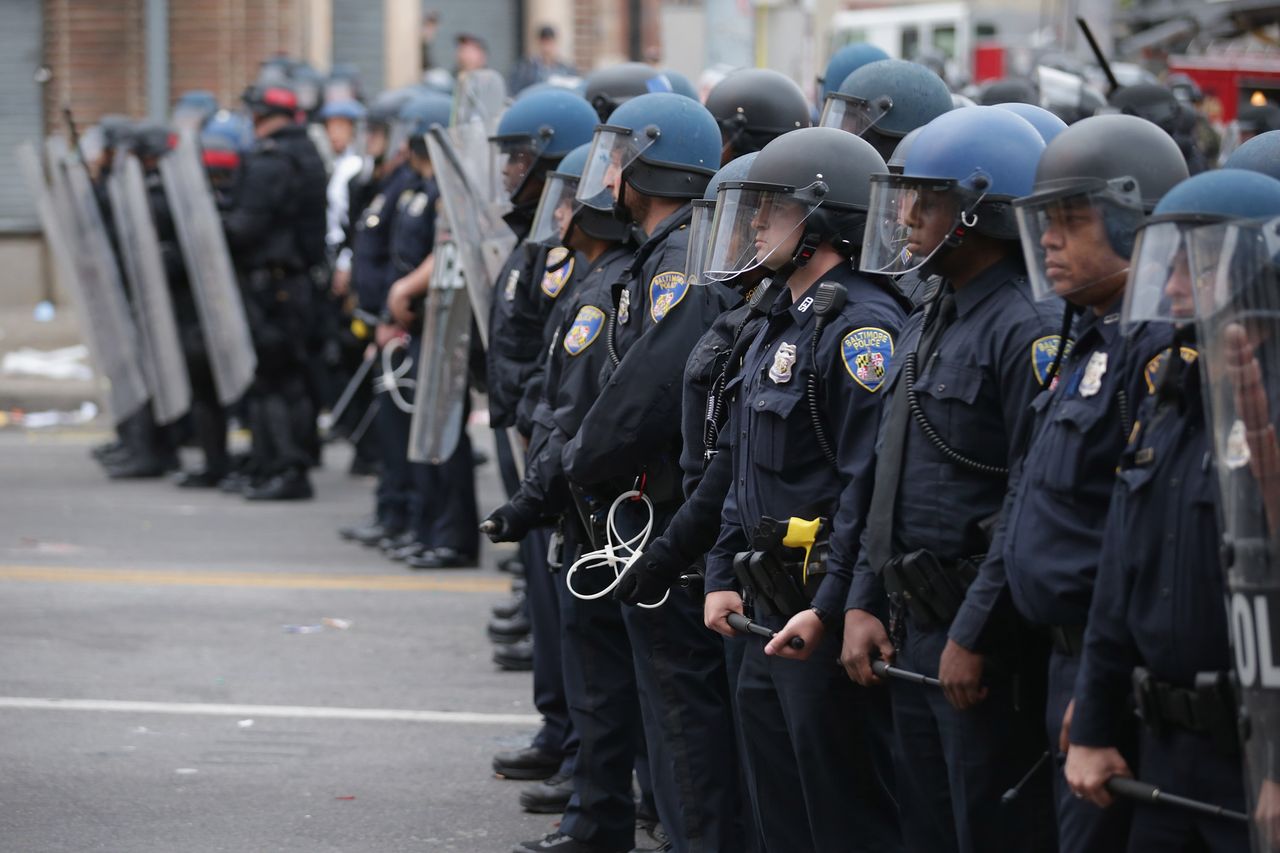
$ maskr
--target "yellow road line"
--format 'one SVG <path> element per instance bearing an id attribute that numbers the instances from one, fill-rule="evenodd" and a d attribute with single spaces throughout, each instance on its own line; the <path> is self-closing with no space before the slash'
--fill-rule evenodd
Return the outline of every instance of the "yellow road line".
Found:
<path id="1" fill-rule="evenodd" d="M 192 586 L 330 590 L 390 591 L 438 591 L 480 593 L 506 592 L 511 588 L 508 578 L 441 578 L 393 575 L 332 575 L 309 573 L 287 573 L 153 570 L 9 565 L 0 565 L 0 581 L 124 584 L 151 586 Z"/>

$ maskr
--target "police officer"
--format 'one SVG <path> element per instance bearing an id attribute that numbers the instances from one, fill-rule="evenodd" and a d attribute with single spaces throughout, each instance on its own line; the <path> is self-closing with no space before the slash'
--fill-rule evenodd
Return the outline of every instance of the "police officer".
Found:
<path id="1" fill-rule="evenodd" d="M 708 557 L 704 619 L 707 627 L 732 637 L 727 616 L 744 611 L 744 597 L 755 605 L 755 617 L 779 633 L 770 643 L 748 642 L 738 681 L 736 706 L 742 721 L 748 787 L 763 846 L 769 850 L 900 849 L 893 797 L 881 782 L 892 770 L 871 760 L 887 723 L 887 707 L 877 716 L 868 703 L 884 697 L 867 695 L 833 667 L 839 651 L 839 633 L 826 634 L 826 621 L 839 618 L 853 564 L 857 536 L 870 499 L 872 448 L 880 415 L 880 390 L 908 304 L 888 279 L 856 274 L 851 262 L 861 244 L 870 175 L 885 173 L 884 161 L 867 142 L 835 128 L 815 128 L 786 134 L 763 148 L 744 181 L 721 184 L 721 216 L 712 242 L 709 277 L 764 267 L 785 286 L 771 305 L 741 364 L 739 392 L 730 415 L 733 481 L 724 504 L 720 537 Z M 763 542 L 760 533 L 771 520 L 794 518 L 825 518 L 828 527 L 850 531 L 844 543 L 832 539 L 820 572 L 805 554 L 799 570 L 778 581 L 800 594 L 785 602 L 759 577 L 735 577 L 734 564 L 769 560 L 779 552 Z M 799 651 L 787 644 L 797 636 L 805 643 Z"/>
<path id="2" fill-rule="evenodd" d="M 253 114 L 255 143 L 242 160 L 242 185 L 231 208 L 223 214 L 224 231 L 246 293 L 246 303 L 258 356 L 258 371 L 248 401 L 254 440 L 252 480 L 243 487 L 244 496 L 253 500 L 306 499 L 313 495 L 307 471 L 312 462 L 310 447 L 315 428 L 315 415 L 308 390 L 306 366 L 306 322 L 313 289 L 307 244 L 323 245 L 323 220 L 301 206 L 313 196 L 294 153 L 296 98 L 286 87 L 250 88 L 245 99 Z M 311 225 L 319 229 L 318 236 L 308 232 Z"/>
<path id="3" fill-rule="evenodd" d="M 1260 134 L 1250 139 L 1235 149 L 1223 164 L 1224 168 L 1245 169 L 1266 174 L 1274 178 L 1280 179 L 1280 130 Z"/>
<path id="4" fill-rule="evenodd" d="M 1226 618 L 1216 479 L 1211 464 L 1213 445 L 1206 418 L 1192 322 L 1204 297 L 1193 290 L 1216 270 L 1221 243 L 1211 222 L 1280 214 L 1280 181 L 1242 170 L 1225 170 L 1194 176 L 1171 189 L 1140 233 L 1123 321 L 1176 322 L 1173 346 L 1139 369 L 1154 387 L 1137 412 L 1134 431 L 1122 456 L 1103 535 L 1096 592 L 1092 600 L 1070 724 L 1066 776 L 1073 792 L 1104 808 L 1113 802 L 1106 781 L 1134 773 L 1119 749 L 1132 695 L 1142 719 L 1136 765 L 1144 781 L 1167 791 L 1240 811 L 1245 802 L 1234 698 L 1227 682 L 1232 658 Z M 1143 805 L 1135 806 L 1129 850 L 1201 849 L 1242 851 L 1249 844 L 1243 824 Z M 1210 229 L 1210 240 L 1196 239 L 1201 229 Z"/>
<path id="5" fill-rule="evenodd" d="M 1160 128 L 1138 117 L 1109 115 L 1085 119 L 1062 132 L 1048 145 L 1038 164 L 1033 194 L 1014 203 L 1033 290 L 1039 299 L 1065 299 L 1064 328 L 1075 343 L 1058 364 L 1047 389 L 1035 398 L 1032 440 L 1019 468 L 1011 473 L 1010 496 L 982 572 L 1005 572 L 1014 605 L 1027 621 L 1046 630 L 1051 640 L 1046 725 L 1049 747 L 1066 757 L 1060 737 L 1074 687 L 1115 467 L 1146 389 L 1140 368 L 1168 344 L 1167 336 L 1143 329 L 1127 337 L 1120 332 L 1120 310 L 1136 230 L 1161 197 L 1188 174 L 1180 150 Z M 1057 804 L 1059 851 L 1123 850 L 1127 841 L 1128 815 L 1124 808 L 1105 813 L 1073 797 L 1057 765 L 1050 765 Z"/>
<path id="6" fill-rule="evenodd" d="M 664 73 L 645 63 L 629 62 L 601 68 L 588 75 L 584 81 L 584 99 L 592 106 L 601 122 L 605 122 L 620 105 L 630 99 L 643 94 L 674 91 L 671 81 Z"/>
<path id="7" fill-rule="evenodd" d="M 810 109 L 803 93 L 795 82 L 777 71 L 751 68 L 738 70 L 729 74 L 708 93 L 705 104 L 721 128 L 723 144 L 721 161 L 723 165 L 748 153 L 759 151 L 767 143 L 781 134 L 810 125 Z"/>
<path id="8" fill-rule="evenodd" d="M 890 58 L 886 52 L 877 46 L 864 42 L 856 42 L 844 46 L 832 54 L 822 75 L 817 78 L 818 90 L 817 106 L 820 111 L 825 103 L 828 95 L 837 90 L 847 77 L 861 67 L 867 64 Z"/>
<path id="9" fill-rule="evenodd" d="M 727 301 L 721 288 L 691 288 L 683 277 L 688 245 L 689 199 L 700 195 L 719 164 L 721 140 L 714 118 L 700 104 L 679 95 L 655 92 L 626 101 L 596 130 L 591 155 L 579 187 L 579 198 L 592 207 L 625 215 L 643 237 L 641 245 L 613 289 L 610 314 L 600 328 L 608 359 L 604 383 L 575 437 L 564 446 L 565 469 L 570 480 L 601 512 L 641 479 L 644 498 L 624 509 L 622 523 L 629 527 L 641 506 L 653 506 L 653 532 L 660 533 L 681 501 L 678 478 L 680 377 L 690 350 Z M 737 795 L 733 739 L 722 650 L 699 626 L 697 610 L 687 596 L 673 595 L 658 609 L 624 608 L 623 615 L 633 651 L 658 814 L 676 849 L 734 849 L 740 842 Z M 632 535 L 615 528 L 608 535 Z"/>
<path id="10" fill-rule="evenodd" d="M 944 81 L 938 75 L 921 65 L 901 60 L 884 59 L 861 66 L 838 84 L 839 88 L 827 94 L 820 123 L 824 126 L 840 128 L 865 138 L 887 160 L 903 137 L 911 131 L 952 109 L 951 95 Z"/>
<path id="11" fill-rule="evenodd" d="M 526 439 L 533 434 L 533 415 L 542 385 L 539 377 L 548 320 L 563 290 L 555 274 L 547 278 L 547 248 L 524 241 L 516 246 L 500 272 L 491 304 L 486 360 L 490 423 L 496 430 L 515 426 Z M 572 772 L 577 740 L 568 712 L 560 642 L 560 612 L 554 578 L 548 568 L 549 528 L 535 525 L 520 540 L 520 559 L 525 569 L 526 593 L 533 644 L 534 700 L 546 723 L 526 749 L 500 753 L 494 758 L 494 770 L 508 778 L 537 780 L 557 776 L 563 785 Z M 504 218 L 521 242 L 529 235 L 548 173 L 574 149 L 589 141 L 595 113 L 582 98 L 566 90 L 551 89 L 526 93 L 503 114 L 490 141 L 501 176 L 503 200 L 512 206 Z M 509 469 L 504 475 L 509 493 L 515 493 L 519 485 Z"/>
<path id="12" fill-rule="evenodd" d="M 892 272 L 922 268 L 942 278 L 934 296 L 909 318 L 884 384 L 887 397 L 878 443 L 875 489 L 846 609 L 843 663 L 860 684 L 878 681 L 869 668 L 873 654 L 942 680 L 943 690 L 895 682 L 891 691 L 897 746 L 897 792 L 904 811 L 903 832 L 909 850 L 1040 850 L 1053 848 L 1047 778 L 1025 787 L 1015 804 L 1000 809 L 1000 797 L 1042 753 L 1043 740 L 1018 689 L 1045 666 L 1037 648 L 1024 637 L 1001 593 L 1002 579 L 973 581 L 1006 492 L 1007 471 L 1025 447 L 1031 401 L 1047 378 L 1060 342 L 1054 333 L 1061 308 L 1034 302 L 1017 245 L 1010 200 L 1029 193 L 1044 143 L 1031 124 L 1004 110 L 975 106 L 944 113 L 923 128 L 907 154 L 902 176 L 873 176 L 871 205 L 861 262 L 863 271 Z M 893 642 L 882 622 L 891 603 Z"/>

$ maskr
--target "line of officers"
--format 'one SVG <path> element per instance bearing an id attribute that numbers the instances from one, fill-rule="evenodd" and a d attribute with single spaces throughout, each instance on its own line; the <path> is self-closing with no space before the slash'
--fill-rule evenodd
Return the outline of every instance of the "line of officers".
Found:
<path id="1" fill-rule="evenodd" d="M 557 830 L 515 851 L 629 851 L 636 845 L 637 816 L 655 813 L 668 850 L 856 851 L 1235 850 L 1271 848 L 1280 836 L 1273 721 L 1265 712 L 1240 728 L 1240 690 L 1267 707 L 1257 683 L 1233 684 L 1228 592 L 1221 471 L 1255 472 L 1257 516 L 1277 457 L 1271 422 L 1253 412 L 1227 421 L 1235 452 L 1223 464 L 1207 399 L 1239 400 L 1265 382 L 1266 333 L 1224 348 L 1231 370 L 1200 372 L 1213 348 L 1196 343 L 1205 305 L 1265 304 L 1275 265 L 1249 223 L 1280 215 L 1280 134 L 1263 134 L 1240 148 L 1224 168 L 1190 177 L 1184 153 L 1160 126 L 1119 109 L 1066 124 L 1030 104 L 955 108 L 944 81 L 920 65 L 883 58 L 860 65 L 829 92 L 817 127 L 797 85 L 770 70 L 735 71 L 701 103 L 663 89 L 661 74 L 641 70 L 609 100 L 544 89 L 517 98 L 491 137 L 512 207 L 506 221 L 521 240 L 494 285 L 486 376 L 492 426 L 517 428 L 527 443 L 521 482 L 480 527 L 495 541 L 521 541 L 534 638 L 535 699 L 546 721 L 529 746 L 494 757 L 501 776 L 546 780 L 521 802 L 564 807 Z M 1113 797 L 1114 777 L 1133 776 L 1200 809 Z M 1258 630 L 1253 674 L 1274 658 L 1269 636 Z"/>

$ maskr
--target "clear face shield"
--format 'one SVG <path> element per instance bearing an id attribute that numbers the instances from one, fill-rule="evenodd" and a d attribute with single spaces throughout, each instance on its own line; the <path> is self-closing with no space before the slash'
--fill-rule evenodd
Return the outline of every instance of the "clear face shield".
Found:
<path id="1" fill-rule="evenodd" d="M 708 281 L 724 282 L 761 267 L 775 272 L 792 260 L 804 232 L 804 224 L 821 205 L 827 190 L 825 183 L 817 182 L 801 189 L 781 188 L 776 185 L 747 182 L 725 182 L 720 185 L 713 219 L 704 279 Z"/>
<path id="2" fill-rule="evenodd" d="M 1127 272 L 1135 233 L 1145 219 L 1142 200 L 1136 182 L 1128 178 L 1119 178 L 1090 187 L 1075 186 L 1056 192 L 1046 192 L 1015 201 L 1014 208 L 1024 255 L 1034 295 L 1039 300 L 1081 294 L 1102 282 L 1122 276 Z"/>
<path id="3" fill-rule="evenodd" d="M 827 96 L 819 122 L 819 126 L 836 128 L 860 136 L 880 122 L 893 106 L 892 99 L 887 96 L 881 96 L 873 100 L 868 100 L 851 95 L 833 92 Z"/>
<path id="4" fill-rule="evenodd" d="M 1149 223 L 1138 231 L 1122 311 L 1122 321 L 1126 327 L 1145 322 L 1185 324 L 1197 318 L 1197 291 L 1209 287 L 1219 263 L 1223 239 L 1228 225 L 1224 222 L 1162 220 Z"/>
<path id="5" fill-rule="evenodd" d="M 896 276 L 922 268 L 943 245 L 956 226 L 977 224 L 962 208 L 957 182 L 890 175 L 871 175 L 869 209 L 860 259 L 861 271 Z"/>
<path id="6" fill-rule="evenodd" d="M 582 204 L 575 199 L 579 181 L 578 177 L 551 171 L 547 176 L 539 203 L 528 238 L 528 242 L 548 246 L 562 246 L 567 236 L 570 222 Z"/>
<path id="7" fill-rule="evenodd" d="M 605 125 L 596 128 L 576 197 L 584 204 L 601 211 L 612 211 L 621 192 L 622 174 L 632 162 L 657 141 L 659 131 L 656 127 L 634 132 L 627 128 Z"/>
<path id="8" fill-rule="evenodd" d="M 696 199 L 691 203 L 692 213 L 688 231 L 689 238 L 685 269 L 685 281 L 690 284 L 707 284 L 706 271 L 712 235 L 711 226 L 713 222 L 716 206 L 714 200 Z"/>
<path id="9" fill-rule="evenodd" d="M 546 146 L 547 139 L 525 135 L 490 138 L 492 160 L 491 173 L 494 177 L 498 196 L 494 199 L 495 203 L 514 202 L 521 194 Z"/>

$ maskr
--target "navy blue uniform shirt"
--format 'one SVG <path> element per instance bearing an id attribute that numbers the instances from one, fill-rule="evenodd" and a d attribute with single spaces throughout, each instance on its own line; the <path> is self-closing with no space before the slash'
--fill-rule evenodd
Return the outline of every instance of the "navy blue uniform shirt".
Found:
<path id="1" fill-rule="evenodd" d="M 948 446 L 981 464 L 1009 468 L 1020 458 L 1032 416 L 1031 401 L 1039 391 L 1056 355 L 1062 307 L 1058 300 L 1034 301 L 1020 256 L 1001 260 L 955 291 L 956 319 L 938 336 L 933 353 L 919 353 L 915 389 L 921 409 Z M 925 548 L 944 561 L 986 554 L 988 547 L 987 526 L 993 526 L 1005 499 L 1008 477 L 983 474 L 949 460 L 909 417 L 894 518 L 893 551 L 899 555 Z M 998 576 L 981 576 L 974 583 L 949 633 L 960 645 L 973 648 L 1004 586 L 1003 573 Z M 879 568 L 870 565 L 864 540 L 846 607 L 881 612 L 885 597 Z M 916 309 L 904 328 L 899 350 L 905 354 L 919 346 L 923 309 Z M 897 358 L 886 380 L 886 404 L 903 391 L 901 367 L 906 358 Z M 879 435 L 877 453 L 885 439 Z"/>
<path id="2" fill-rule="evenodd" d="M 751 537 L 761 518 L 828 517 L 833 531 L 845 531 L 849 535 L 831 537 L 826 574 L 812 603 L 825 612 L 836 613 L 844 601 L 871 495 L 875 439 L 881 415 L 881 388 L 895 355 L 896 339 L 907 314 L 886 283 L 876 283 L 860 275 L 846 261 L 829 271 L 798 300 L 793 300 L 789 290 L 782 291 L 747 352 L 741 371 L 732 384 L 740 385 L 727 428 L 731 433 L 733 479 L 724 502 L 719 539 L 707 558 L 706 591 L 736 589 L 732 566 L 735 554 L 749 550 Z M 815 320 L 812 301 L 822 280 L 845 285 L 848 301 L 820 334 L 815 362 L 812 343 Z M 814 438 L 805 380 L 816 374 L 818 409 L 837 460 L 833 466 Z"/>
<path id="3" fill-rule="evenodd" d="M 417 181 L 418 175 L 403 164 L 384 179 L 366 207 L 355 219 L 352 238 L 352 287 L 357 297 L 360 309 L 379 316 L 384 308 L 390 284 L 393 279 L 391 242 L 398 201 L 400 194 Z"/>
<path id="4" fill-rule="evenodd" d="M 395 201 L 396 211 L 390 240 L 391 260 L 389 274 L 391 283 L 411 272 L 421 265 L 434 249 L 436 210 L 439 193 L 434 179 L 418 176 L 416 180 L 406 185 Z"/>

